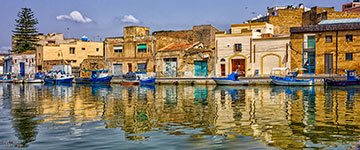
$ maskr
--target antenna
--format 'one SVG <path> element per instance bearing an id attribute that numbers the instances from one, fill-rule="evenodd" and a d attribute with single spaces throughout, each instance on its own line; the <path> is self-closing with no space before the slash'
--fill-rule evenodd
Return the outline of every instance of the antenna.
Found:
<path id="1" fill-rule="evenodd" d="M 68 33 L 68 38 L 70 38 L 70 33 L 69 29 L 71 28 L 68 27 L 66 28 Z"/>

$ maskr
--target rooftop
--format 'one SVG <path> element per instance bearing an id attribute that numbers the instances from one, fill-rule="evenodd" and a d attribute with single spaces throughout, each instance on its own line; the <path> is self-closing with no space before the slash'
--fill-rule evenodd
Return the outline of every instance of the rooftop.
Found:
<path id="1" fill-rule="evenodd" d="M 185 50 L 192 47 L 192 46 L 196 44 L 196 42 L 192 42 L 194 43 L 174 43 L 167 46 L 159 50 L 160 51 L 165 51 L 180 50 Z"/>
<path id="2" fill-rule="evenodd" d="M 356 23 L 360 23 L 360 18 L 346 18 L 348 19 L 343 19 L 327 20 L 323 20 L 317 25 L 328 25 L 341 24 L 345 24 Z"/>
<path id="3" fill-rule="evenodd" d="M 345 23 L 343 24 L 327 24 L 314 26 L 302 27 L 294 27 L 290 28 L 290 32 L 293 33 L 300 33 L 317 32 L 332 31 L 336 31 L 353 30 L 360 30 L 360 23 Z"/>

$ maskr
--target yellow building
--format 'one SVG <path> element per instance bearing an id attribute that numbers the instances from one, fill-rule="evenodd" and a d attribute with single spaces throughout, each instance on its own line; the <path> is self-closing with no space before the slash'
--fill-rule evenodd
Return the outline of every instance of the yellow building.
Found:
<path id="1" fill-rule="evenodd" d="M 43 46 L 38 47 L 37 50 L 37 59 L 38 71 L 42 71 L 49 70 L 51 69 L 53 65 L 71 65 L 74 73 L 74 69 L 80 68 L 80 64 L 82 63 L 84 59 L 88 59 L 89 57 L 98 56 L 103 56 L 103 43 L 101 42 L 93 42 L 77 40 L 75 41 L 70 43 L 56 44 L 50 44 Z"/>
<path id="2" fill-rule="evenodd" d="M 105 60 L 108 66 L 111 70 L 113 75 L 121 75 L 131 71 L 140 72 L 154 72 L 154 48 L 155 38 L 149 35 L 149 28 L 145 27 L 133 26 L 124 27 L 124 37 L 113 37 L 105 38 Z"/>
<path id="3" fill-rule="evenodd" d="M 335 73 L 344 74 L 344 70 L 359 70 L 360 66 L 359 62 L 360 58 L 360 54 L 358 52 L 360 47 L 358 43 L 360 37 L 359 33 L 360 29 L 360 21 L 359 17 L 354 19 L 325 20 L 320 22 L 318 26 L 300 27 L 291 28 L 291 56 L 292 68 L 305 68 L 304 74 L 331 74 Z"/>

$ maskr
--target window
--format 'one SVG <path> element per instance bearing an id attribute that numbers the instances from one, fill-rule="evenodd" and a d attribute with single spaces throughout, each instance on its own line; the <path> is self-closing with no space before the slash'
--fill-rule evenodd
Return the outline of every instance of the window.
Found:
<path id="1" fill-rule="evenodd" d="M 330 35 L 326 36 L 326 43 L 332 43 L 332 37 L 333 36 Z"/>
<path id="2" fill-rule="evenodd" d="M 99 52 L 99 48 L 96 48 L 96 52 Z"/>
<path id="3" fill-rule="evenodd" d="M 353 35 L 346 35 L 346 41 L 348 42 L 352 42 L 353 40 Z"/>
<path id="4" fill-rule="evenodd" d="M 224 62 L 225 62 L 225 59 L 223 58 L 219 61 Z"/>
<path id="5" fill-rule="evenodd" d="M 49 45 L 50 43 L 55 44 L 55 41 L 48 41 Z"/>
<path id="6" fill-rule="evenodd" d="M 85 50 L 85 48 L 82 48 L 82 50 Z"/>
<path id="7" fill-rule="evenodd" d="M 346 53 L 346 60 L 353 60 L 353 53 Z"/>
<path id="8" fill-rule="evenodd" d="M 74 63 L 75 63 L 78 61 L 76 60 L 71 61 Z"/>
<path id="9" fill-rule="evenodd" d="M 122 53 L 123 47 L 122 45 L 114 45 L 114 53 Z"/>
<path id="10" fill-rule="evenodd" d="M 70 55 L 71 54 L 75 54 L 75 47 L 70 47 L 69 50 Z"/>
<path id="11" fill-rule="evenodd" d="M 255 31 L 260 33 L 261 31 L 261 29 L 258 29 Z"/>
<path id="12" fill-rule="evenodd" d="M 146 44 L 141 44 L 137 45 L 138 52 L 146 52 L 147 48 Z"/>
<path id="13" fill-rule="evenodd" d="M 235 49 L 233 50 L 240 52 L 242 51 L 242 44 L 235 44 Z"/>
<path id="14" fill-rule="evenodd" d="M 26 63 L 28 63 L 28 59 L 26 59 Z"/>

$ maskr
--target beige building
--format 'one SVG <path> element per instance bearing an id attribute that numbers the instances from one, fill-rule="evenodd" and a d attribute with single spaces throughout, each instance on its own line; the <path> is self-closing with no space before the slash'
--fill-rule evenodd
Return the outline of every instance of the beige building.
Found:
<path id="1" fill-rule="evenodd" d="M 149 35 L 149 28 L 145 27 L 133 26 L 124 27 L 124 37 L 113 37 L 105 38 L 105 60 L 108 66 L 111 70 L 113 75 L 118 76 L 126 73 L 131 71 L 136 72 L 154 72 L 154 65 L 155 51 L 154 47 L 155 39 L 154 37 Z"/>
<path id="2" fill-rule="evenodd" d="M 290 52 L 288 49 L 288 44 L 290 40 L 288 36 L 273 35 L 272 25 L 264 22 L 260 23 L 250 23 L 235 25 L 231 25 L 231 33 L 221 32 L 217 32 L 216 37 L 217 46 L 216 47 L 216 76 L 227 76 L 233 72 L 237 72 L 244 76 L 266 76 L 270 75 L 272 68 L 285 67 L 290 67 L 290 60 L 287 58 L 290 57 Z"/>
<path id="3" fill-rule="evenodd" d="M 101 42 L 93 42 L 78 40 L 68 43 L 56 44 L 58 43 L 49 43 L 44 46 L 41 46 L 37 48 L 37 62 L 38 70 L 49 70 L 51 69 L 53 65 L 71 65 L 73 69 L 73 72 L 77 72 L 76 69 L 80 68 L 80 64 L 82 63 L 84 59 L 88 59 L 89 57 L 98 56 L 103 56 L 103 43 Z"/>

